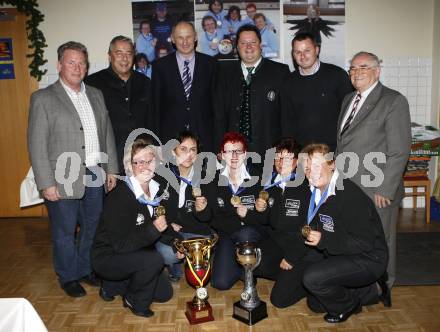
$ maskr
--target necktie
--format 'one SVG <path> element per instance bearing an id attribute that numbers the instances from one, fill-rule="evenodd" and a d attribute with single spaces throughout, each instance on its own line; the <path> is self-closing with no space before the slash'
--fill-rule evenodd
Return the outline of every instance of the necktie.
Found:
<path id="1" fill-rule="evenodd" d="M 189 61 L 185 59 L 184 64 L 184 68 L 182 78 L 183 85 L 186 98 L 189 99 L 191 87 L 192 82 L 191 81 L 191 77 L 189 65 Z"/>
<path id="2" fill-rule="evenodd" d="M 250 85 L 252 78 L 252 72 L 255 67 L 246 67 L 246 68 L 248 72 L 248 76 L 247 74 L 246 81 L 247 85 Z"/>
<path id="3" fill-rule="evenodd" d="M 353 119 L 357 109 L 357 107 L 361 99 L 361 94 L 358 93 L 356 96 L 351 112 L 344 125 L 341 131 L 340 135 L 342 136 L 349 127 Z"/>

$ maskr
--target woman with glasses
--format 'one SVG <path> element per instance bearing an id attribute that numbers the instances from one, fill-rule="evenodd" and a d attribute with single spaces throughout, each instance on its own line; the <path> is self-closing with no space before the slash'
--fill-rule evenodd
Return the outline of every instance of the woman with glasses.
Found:
<path id="1" fill-rule="evenodd" d="M 302 273 L 299 273 L 304 265 L 302 261 L 307 254 L 308 248 L 304 243 L 304 239 L 301 232 L 302 227 L 306 224 L 307 208 L 307 194 L 309 190 L 308 183 L 304 176 L 304 172 L 296 173 L 297 164 L 300 148 L 297 142 L 291 138 L 283 138 L 274 144 L 275 150 L 274 171 L 270 180 L 264 187 L 269 197 L 266 201 L 261 198 L 257 199 L 256 209 L 267 219 L 270 226 L 268 232 L 270 236 L 259 243 L 262 253 L 261 263 L 254 273 L 255 276 L 270 279 L 275 281 L 270 298 L 273 305 L 277 307 L 282 308 L 292 305 L 304 297 L 305 292 L 302 285 Z M 308 260 L 314 259 L 311 254 Z M 320 254 L 317 259 L 322 259 Z"/>
<path id="2" fill-rule="evenodd" d="M 265 226 L 260 223 L 255 207 L 255 203 L 260 191 L 259 170 L 245 164 L 247 145 L 245 137 L 241 134 L 236 132 L 226 132 L 223 137 L 219 154 L 225 167 L 220 169 L 210 187 L 208 200 L 213 212 L 211 226 L 219 233 L 219 241 L 216 246 L 213 262 L 211 285 L 218 289 L 225 290 L 230 288 L 242 277 L 243 269 L 236 261 L 235 254 L 235 247 L 236 243 L 248 241 L 256 243 L 265 235 Z"/>
<path id="3" fill-rule="evenodd" d="M 383 294 L 387 293 L 386 283 L 379 281 L 385 272 L 388 258 L 388 251 L 380 218 L 373 202 L 359 187 L 350 180 L 342 178 L 335 166 L 335 161 L 326 159 L 330 148 L 324 144 L 312 144 L 305 147 L 303 151 L 307 156 L 305 172 L 310 184 L 310 190 L 304 199 L 308 198 L 308 208 L 307 219 L 308 229 L 305 233 L 305 244 L 312 249 L 322 255 L 322 259 L 309 265 L 304 271 L 302 282 L 307 292 L 316 301 L 308 301 L 310 309 L 316 312 L 326 312 L 324 319 L 331 324 L 345 321 L 353 314 L 361 312 L 363 305 L 378 303 L 379 297 L 376 282 L 381 286 Z"/>
<path id="4" fill-rule="evenodd" d="M 124 167 L 127 175 L 106 198 L 100 222 L 97 229 L 92 250 L 92 262 L 94 270 L 102 279 L 102 286 L 100 290 L 100 297 L 106 301 L 113 301 L 116 295 L 121 295 L 123 299 L 123 306 L 129 308 L 133 314 L 144 317 L 151 317 L 154 313 L 148 308 L 152 302 L 167 302 L 172 296 L 173 292 L 170 282 L 162 272 L 164 265 L 164 261 L 161 255 L 155 248 L 157 241 L 169 243 L 180 236 L 167 223 L 166 217 L 161 213 L 166 203 L 167 196 L 166 186 L 153 179 L 156 166 L 156 150 L 146 139 L 138 138 L 134 142 L 129 150 L 124 156 Z M 181 254 L 177 253 L 177 258 L 184 258 Z"/>
<path id="5" fill-rule="evenodd" d="M 218 28 L 216 21 L 212 16 L 205 16 L 202 20 L 201 24 L 204 31 L 203 33 L 199 34 L 198 42 L 200 48 L 200 52 L 212 56 L 216 56 L 219 52 L 219 43 L 223 40 L 224 36 L 222 30 Z"/>
<path id="6" fill-rule="evenodd" d="M 212 232 L 209 226 L 209 222 L 211 218 L 211 212 L 208 207 L 206 195 L 207 192 L 206 185 L 200 185 L 200 178 L 204 177 L 200 169 L 195 169 L 194 165 L 199 149 L 199 140 L 197 136 L 191 132 L 187 131 L 182 131 L 177 138 L 179 144 L 173 151 L 176 166 L 170 164 L 170 169 L 174 174 L 179 184 L 179 191 L 170 190 L 170 195 L 167 206 L 167 219 L 173 229 L 184 239 L 188 239 L 194 237 L 205 237 L 210 236 Z M 175 248 L 162 242 L 156 242 L 156 249 L 162 254 L 168 267 L 170 281 L 178 282 L 182 276 L 181 265 L 182 261 L 176 257 Z"/>

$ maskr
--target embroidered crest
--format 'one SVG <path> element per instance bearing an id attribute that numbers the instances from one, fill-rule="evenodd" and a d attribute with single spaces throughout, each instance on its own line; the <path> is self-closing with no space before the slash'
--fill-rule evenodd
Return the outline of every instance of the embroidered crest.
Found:
<path id="1" fill-rule="evenodd" d="M 224 207 L 225 204 L 223 199 L 219 197 L 217 197 L 218 206 L 220 207 Z"/>
<path id="2" fill-rule="evenodd" d="M 160 197 L 164 200 L 168 200 L 170 196 L 168 191 L 166 188 L 163 192 L 162 196 Z"/>
<path id="3" fill-rule="evenodd" d="M 275 199 L 272 197 L 270 197 L 268 201 L 268 203 L 269 207 L 273 207 L 274 203 L 275 203 Z"/>
<path id="4" fill-rule="evenodd" d="M 288 208 L 299 209 L 300 205 L 300 200 L 288 199 L 286 199 L 285 203 L 285 207 Z"/>
<path id="5" fill-rule="evenodd" d="M 323 222 L 323 230 L 330 232 L 334 232 L 334 223 L 332 217 L 331 217 L 327 215 L 319 214 L 319 219 L 322 224 Z"/>
<path id="6" fill-rule="evenodd" d="M 136 223 L 137 227 L 138 226 L 144 223 L 145 218 L 144 215 L 139 213 L 137 216 Z"/>
<path id="7" fill-rule="evenodd" d="M 290 208 L 286 209 L 286 216 L 294 216 L 294 217 L 298 216 L 298 209 L 295 209 Z"/>
<path id="8" fill-rule="evenodd" d="M 268 101 L 273 102 L 275 99 L 276 94 L 275 91 L 271 90 L 267 93 L 267 100 L 270 100 Z"/>
<path id="9" fill-rule="evenodd" d="M 195 205 L 195 201 L 191 200 L 186 200 L 185 205 L 186 210 L 188 213 L 192 212 L 193 209 Z"/>

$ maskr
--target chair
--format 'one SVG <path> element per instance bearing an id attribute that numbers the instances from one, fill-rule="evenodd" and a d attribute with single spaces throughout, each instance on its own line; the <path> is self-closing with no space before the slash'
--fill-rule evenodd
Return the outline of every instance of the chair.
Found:
<path id="1" fill-rule="evenodd" d="M 405 197 L 413 197 L 413 209 L 416 210 L 417 206 L 417 196 L 425 196 L 425 207 L 426 223 L 429 224 L 430 222 L 430 201 L 431 187 L 431 183 L 430 179 L 426 176 L 404 176 L 404 188 L 412 188 L 412 192 L 405 192 Z M 418 192 L 418 187 L 424 187 L 424 192 Z"/>

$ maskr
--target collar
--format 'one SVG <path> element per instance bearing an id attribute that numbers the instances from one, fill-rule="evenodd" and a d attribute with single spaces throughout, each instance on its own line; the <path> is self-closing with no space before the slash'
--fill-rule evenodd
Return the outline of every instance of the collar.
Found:
<path id="1" fill-rule="evenodd" d="M 194 166 L 192 166 L 189 173 L 187 177 L 181 176 L 183 175 L 180 175 L 180 173 L 178 169 L 178 167 L 176 167 L 177 171 L 177 172 L 179 175 L 179 176 L 187 180 L 191 181 L 194 175 Z"/>
<path id="2" fill-rule="evenodd" d="M 149 189 L 151 197 L 151 198 L 147 197 L 141 186 L 139 182 L 134 176 L 130 176 L 130 178 L 129 179 L 133 187 L 133 192 L 135 195 L 136 199 L 138 199 L 143 196 L 148 200 L 153 200 L 159 190 L 159 185 L 155 180 L 151 179 L 149 182 Z"/>
<path id="3" fill-rule="evenodd" d="M 256 63 L 248 67 L 254 67 L 251 73 L 251 74 L 255 74 L 257 68 L 260 64 L 263 58 L 261 55 L 260 58 Z M 248 73 L 247 66 L 243 63 L 245 62 L 241 61 L 241 67 L 244 77 L 247 77 Z"/>
<path id="4" fill-rule="evenodd" d="M 377 85 L 379 81 L 377 81 L 371 85 L 368 89 L 361 93 L 360 93 L 363 100 L 365 100 L 371 92 Z M 355 96 L 360 92 L 358 91 L 357 90 Z"/>
<path id="5" fill-rule="evenodd" d="M 330 182 L 328 186 L 328 192 L 327 197 L 329 197 L 333 195 L 336 195 L 336 183 L 339 176 L 339 172 L 337 168 L 336 167 L 331 178 Z M 313 185 L 312 185 L 310 185 L 310 189 L 312 193 L 315 188 Z M 316 188 L 319 193 L 319 197 L 321 197 L 322 193 L 321 193 L 319 188 Z"/>
<path id="6" fill-rule="evenodd" d="M 69 95 L 77 95 L 79 93 L 85 93 L 85 89 L 86 90 L 84 82 L 81 82 L 80 89 L 80 91 L 78 92 L 74 90 L 64 83 L 61 77 L 60 76 L 59 80 L 61 84 L 66 91 Z"/>
<path id="7" fill-rule="evenodd" d="M 240 167 L 239 179 L 239 183 L 240 185 L 246 180 L 250 180 L 251 178 L 251 177 L 244 164 Z M 229 167 L 227 167 L 225 166 L 223 171 L 221 172 L 221 176 L 222 175 L 229 179 Z"/>
<path id="8" fill-rule="evenodd" d="M 308 74 L 304 73 L 303 69 L 300 66 L 299 68 L 299 72 L 301 76 L 310 76 L 315 74 L 320 68 L 320 61 L 318 57 L 313 67 L 312 73 Z"/>
<path id="9" fill-rule="evenodd" d="M 186 58 L 178 51 L 174 52 L 176 53 L 176 57 L 181 61 L 182 61 L 182 63 L 185 61 L 189 61 L 190 63 L 194 61 L 195 57 L 195 52 L 194 50 L 190 58 Z"/>

